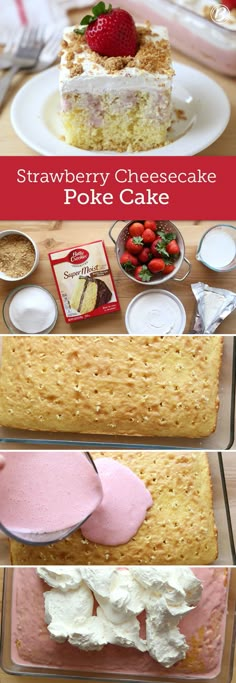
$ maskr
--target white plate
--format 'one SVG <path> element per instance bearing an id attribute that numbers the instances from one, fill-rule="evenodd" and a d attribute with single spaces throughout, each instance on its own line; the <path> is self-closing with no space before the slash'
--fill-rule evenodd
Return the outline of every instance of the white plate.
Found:
<path id="1" fill-rule="evenodd" d="M 223 132 L 229 122 L 230 108 L 229 102 L 223 90 L 216 82 L 197 70 L 177 62 L 174 66 L 176 73 L 173 90 L 174 108 L 185 111 L 185 119 L 175 120 L 169 135 L 169 145 L 143 152 L 132 153 L 135 156 L 190 156 L 198 153 L 214 142 Z M 60 127 L 58 81 L 58 67 L 52 67 L 29 80 L 18 92 L 12 104 L 11 115 L 11 122 L 16 133 L 29 147 L 43 155 L 70 156 L 125 156 L 129 153 L 120 154 L 113 152 L 97 152 L 78 149 L 65 143 L 60 137 L 64 133 Z"/>

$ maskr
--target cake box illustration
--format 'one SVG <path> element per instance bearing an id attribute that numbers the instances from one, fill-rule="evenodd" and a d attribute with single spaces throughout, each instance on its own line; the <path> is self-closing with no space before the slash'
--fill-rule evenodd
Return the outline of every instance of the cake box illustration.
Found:
<path id="1" fill-rule="evenodd" d="M 49 257 L 65 319 L 68 324 L 79 320 L 109 313 L 119 311 L 120 307 L 108 259 L 104 243 L 103 241 L 96 241 L 89 243 L 75 246 L 49 253 Z"/>

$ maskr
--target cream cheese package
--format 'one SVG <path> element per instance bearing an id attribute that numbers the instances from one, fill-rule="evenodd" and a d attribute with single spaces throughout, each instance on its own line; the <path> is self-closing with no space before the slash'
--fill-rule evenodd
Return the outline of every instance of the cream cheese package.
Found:
<path id="1" fill-rule="evenodd" d="M 192 331 L 198 334 L 213 334 L 217 328 L 225 319 L 229 315 L 236 309 L 236 293 L 225 289 L 212 287 L 203 283 L 199 282 L 192 285 L 191 286 L 194 295 L 197 302 L 197 309 Z"/>
<path id="2" fill-rule="evenodd" d="M 75 322 L 83 319 L 118 311 L 120 307 L 105 248 L 103 241 L 95 241 L 90 243 L 85 244 L 49 253 L 49 257 L 61 303 L 65 319 L 67 323 Z"/>

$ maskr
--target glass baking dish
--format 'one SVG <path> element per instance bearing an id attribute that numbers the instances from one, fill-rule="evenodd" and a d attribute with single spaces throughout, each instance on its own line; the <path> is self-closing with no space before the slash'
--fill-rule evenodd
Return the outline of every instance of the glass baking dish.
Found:
<path id="1" fill-rule="evenodd" d="M 220 16 L 219 12 L 213 10 L 213 20 L 209 20 L 205 16 L 198 14 L 191 8 L 179 3 L 174 0 L 121 0 L 119 4 L 134 14 L 134 16 L 142 20 L 148 20 L 155 25 L 163 25 L 167 27 L 171 44 L 175 48 L 189 57 L 198 61 L 212 69 L 230 76 L 236 76 L 236 20 L 235 23 L 235 30 L 230 29 L 222 19 L 227 16 L 227 8 L 224 9 Z M 211 6 L 211 0 L 201 3 L 206 6 Z"/>
<path id="2" fill-rule="evenodd" d="M 216 430 L 210 436 L 203 438 L 161 438 L 147 437 L 143 443 L 142 438 L 122 436 L 76 434 L 26 431 L 18 429 L 0 427 L 0 444 L 10 444 L 13 449 L 17 443 L 17 448 L 30 444 L 42 447 L 78 447 L 83 450 L 95 449 L 118 448 L 133 449 L 137 448 L 146 449 L 169 449 L 218 450 L 227 450 L 231 448 L 234 442 L 235 416 L 235 393 L 236 371 L 236 340 L 234 336 L 226 335 L 224 339 L 222 365 L 220 375 L 219 391 L 220 401 Z"/>
<path id="3" fill-rule="evenodd" d="M 133 675 L 117 674 L 106 672 L 97 672 L 68 669 L 62 667 L 58 668 L 38 666 L 23 665 L 14 663 L 11 656 L 11 619 L 14 569 L 7 568 L 4 572 L 2 612 L 1 631 L 1 666 L 4 671 L 9 674 L 22 675 L 30 675 L 34 677 L 45 677 L 97 681 L 108 681 L 119 682 L 132 681 L 132 683 L 143 683 L 146 681 L 160 683 L 169 681 L 169 683 L 178 683 L 186 681 L 191 681 L 191 683 L 205 683 L 210 680 L 214 683 L 230 683 L 232 680 L 235 645 L 235 611 L 236 589 L 236 569 L 231 570 L 228 600 L 228 608 L 226 622 L 225 642 L 223 654 L 221 670 L 220 674 L 213 678 L 190 675 L 169 675 L 158 677 L 150 675 L 147 677 L 139 673 Z"/>
<path id="4" fill-rule="evenodd" d="M 235 457 L 233 453 L 227 453 L 223 454 L 219 452 L 212 452 L 208 454 L 212 482 L 213 502 L 214 513 L 216 525 L 218 532 L 218 557 L 214 564 L 222 566 L 236 565 L 236 559 L 235 544 L 230 512 L 230 508 L 228 499 L 227 488 L 228 481 L 225 475 L 224 464 L 226 459 Z M 11 564 L 10 553 L 10 545 L 6 546 L 6 538 L 5 536 L 0 539 L 0 566 Z M 149 560 L 145 558 L 147 562 Z"/>
<path id="5" fill-rule="evenodd" d="M 225 476 L 224 463 L 225 459 L 232 454 L 225 454 L 222 457 L 222 453 L 218 452 L 219 453 L 208 453 L 212 483 L 213 497 L 213 504 L 215 520 L 218 533 L 218 557 L 214 564 L 219 565 L 236 565 L 236 557 L 235 542 L 231 518 L 227 489 L 227 480 Z"/>

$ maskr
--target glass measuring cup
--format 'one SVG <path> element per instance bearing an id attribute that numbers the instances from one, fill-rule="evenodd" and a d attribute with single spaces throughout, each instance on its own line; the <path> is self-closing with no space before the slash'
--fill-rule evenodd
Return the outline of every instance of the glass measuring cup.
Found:
<path id="1" fill-rule="evenodd" d="M 0 472 L 0 529 L 10 537 L 20 542 L 35 545 L 44 545 L 61 540 L 80 527 L 96 509 L 101 502 L 103 495 L 101 482 L 94 461 L 88 452 L 66 451 L 55 452 L 40 451 L 12 452 L 4 453 L 5 466 Z"/>
<path id="2" fill-rule="evenodd" d="M 210 228 L 203 234 L 198 247 L 196 255 L 196 259 L 201 262 L 210 269 L 216 272 L 228 272 L 236 267 L 236 227 L 225 224 L 219 224 Z"/>

